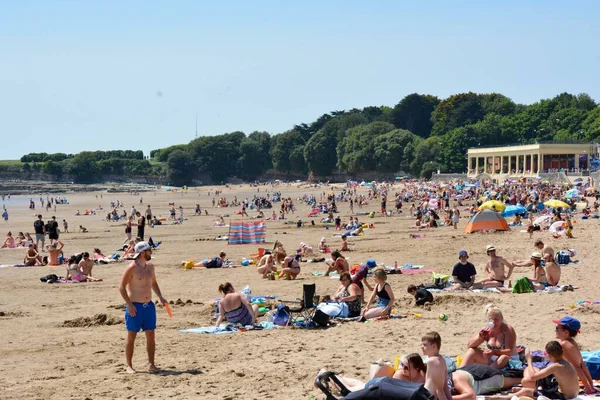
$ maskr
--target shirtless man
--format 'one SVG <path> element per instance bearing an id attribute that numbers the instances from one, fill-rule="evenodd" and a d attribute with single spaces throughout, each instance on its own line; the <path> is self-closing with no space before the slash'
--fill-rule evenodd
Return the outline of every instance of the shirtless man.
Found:
<path id="1" fill-rule="evenodd" d="M 270 250 L 265 250 L 265 254 L 260 260 L 257 266 L 257 272 L 262 274 L 263 278 L 267 278 L 269 275 L 277 270 L 274 264 L 274 259 L 272 254 Z"/>
<path id="2" fill-rule="evenodd" d="M 90 256 L 88 252 L 84 252 L 82 256 L 82 258 L 78 265 L 79 269 L 80 272 L 86 277 L 87 281 L 102 281 L 101 279 L 95 278 L 92 275 L 92 270 L 94 265 L 94 261 L 90 258 Z"/>
<path id="3" fill-rule="evenodd" d="M 473 289 L 500 287 L 504 287 L 504 281 L 509 279 L 512 274 L 514 266 L 504 258 L 496 255 L 496 250 L 494 246 L 488 245 L 486 248 L 486 253 L 490 256 L 490 260 L 486 263 L 485 271 L 488 275 L 488 277 L 480 282 L 473 285 Z M 505 275 L 505 267 L 509 269 Z"/>
<path id="4" fill-rule="evenodd" d="M 448 375 L 447 366 L 443 356 L 440 355 L 441 339 L 440 335 L 436 332 L 429 332 L 422 337 L 421 342 L 421 349 L 424 355 L 428 356 L 425 387 L 437 400 L 448 400 L 452 399 L 451 393 L 447 383 L 448 381 Z"/>
<path id="5" fill-rule="evenodd" d="M 331 257 L 333 261 L 327 261 L 328 268 L 324 276 L 329 276 L 330 273 L 335 271 L 340 274 L 343 272 L 349 272 L 349 266 L 348 262 L 342 255 L 339 251 L 336 250 L 331 253 Z"/>
<path id="6" fill-rule="evenodd" d="M 581 325 L 579 321 L 573 317 L 567 316 L 559 320 L 552 321 L 556 324 L 556 338 L 559 340 L 563 350 L 564 359 L 570 363 L 574 367 L 581 382 L 583 382 L 585 393 L 590 394 L 596 393 L 593 384 L 593 380 L 585 362 L 584 362 L 579 349 L 579 346 L 574 339 L 579 332 Z"/>
<path id="7" fill-rule="evenodd" d="M 524 377 L 522 381 L 523 389 L 506 398 L 510 398 L 514 395 L 520 397 L 525 396 L 535 398 L 539 396 L 545 396 L 551 399 L 571 399 L 577 397 L 579 392 L 579 383 L 577 373 L 574 367 L 567 361 L 563 357 L 563 347 L 556 341 L 551 341 L 546 345 L 545 350 L 548 358 L 552 363 L 542 370 L 538 370 L 533 367 L 532 356 L 531 352 L 527 349 L 525 354 L 528 366 L 524 372 Z M 540 390 L 537 389 L 538 380 L 548 377 L 553 374 L 556 386 L 552 387 L 544 387 Z"/>
<path id="8" fill-rule="evenodd" d="M 125 312 L 125 322 L 128 333 L 126 345 L 126 359 L 127 365 L 126 372 L 135 373 L 132 364 L 135 340 L 140 329 L 145 331 L 146 336 L 149 367 L 150 372 L 159 371 L 154 362 L 155 346 L 156 312 L 155 306 L 152 300 L 152 289 L 163 304 L 168 302 L 162 295 L 156 279 L 154 265 L 150 262 L 152 253 L 150 245 L 146 242 L 138 242 L 135 247 L 134 259 L 124 272 L 119 288 L 120 293 L 127 304 Z"/>

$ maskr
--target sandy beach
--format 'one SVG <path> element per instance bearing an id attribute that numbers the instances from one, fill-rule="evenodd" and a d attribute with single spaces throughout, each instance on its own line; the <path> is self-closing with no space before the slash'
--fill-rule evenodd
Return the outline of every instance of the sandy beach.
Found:
<path id="1" fill-rule="evenodd" d="M 285 300 L 300 297 L 303 283 L 316 283 L 318 295 L 333 295 L 340 282 L 311 274 L 326 269 L 325 263 L 302 263 L 302 272 L 296 281 L 270 281 L 261 278 L 252 265 L 233 269 L 182 269 L 181 262 L 188 259 L 199 260 L 216 256 L 222 249 L 235 263 L 257 251 L 257 245 L 228 246 L 226 242 L 207 240 L 227 233 L 227 228 L 212 226 L 220 214 L 231 214 L 224 220 L 237 219 L 238 208 L 213 208 L 207 186 L 182 192 L 116 193 L 65 194 L 70 203 L 47 213 L 41 209 L 37 195 L 35 212 L 27 208 L 29 197 L 19 196 L 5 202 L 11 218 L 0 222 L 2 239 L 7 231 L 33 233 L 34 216 L 40 212 L 46 221 L 54 214 L 59 222 L 66 218 L 73 233 L 60 234 L 66 255 L 99 247 L 108 256 L 125 240 L 124 222 L 105 222 L 110 201 L 122 201 L 128 213 L 132 205 L 142 212 L 149 203 L 155 215 L 168 216 L 169 203 L 184 207 L 186 220 L 180 225 L 169 224 L 146 229 L 146 236 L 163 242 L 154 255 L 158 282 L 166 299 L 174 301 L 172 318 L 159 306 L 156 361 L 163 373 L 125 375 L 125 347 L 124 303 L 117 288 L 126 263 L 94 266 L 94 274 L 103 282 L 78 284 L 41 284 L 40 277 L 53 273 L 65 276 L 65 267 L 0 268 L 0 399 L 293 399 L 326 398 L 312 385 L 315 374 L 324 367 L 366 380 L 371 362 L 382 358 L 393 361 L 397 355 L 418 351 L 421 335 L 434 329 L 442 335 L 442 354 L 454 356 L 464 354 L 468 340 L 485 324 L 483 309 L 488 302 L 497 304 L 518 335 L 518 344 L 541 350 L 554 336 L 554 320 L 570 313 L 582 321 L 581 335 L 577 339 L 583 350 L 597 350 L 600 334 L 594 327 L 600 323 L 600 306 L 570 308 L 580 300 L 599 300 L 596 286 L 598 270 L 598 220 L 577 218 L 573 239 L 555 239 L 547 232 L 530 236 L 517 228 L 505 233 L 464 235 L 463 230 L 468 221 L 468 211 L 463 211 L 458 230 L 446 227 L 421 231 L 426 236 L 414 239 L 408 236 L 416 232 L 406 204 L 403 215 L 359 219 L 376 225 L 362 236 L 351 239 L 357 249 L 346 254 L 351 265 L 373 257 L 378 263 L 423 265 L 440 273 L 449 274 L 460 249 L 466 249 L 482 278 L 487 244 L 495 244 L 498 254 L 512 261 L 527 259 L 533 250 L 533 240 L 541 238 L 557 250 L 575 247 L 580 265 L 563 267 L 561 282 L 578 288 L 573 292 L 521 294 L 436 294 L 436 302 L 426 309 L 417 308 L 406 290 L 408 285 L 431 281 L 431 274 L 390 275 L 388 279 L 396 296 L 394 312 L 406 318 L 361 323 L 349 322 L 331 328 L 314 330 L 290 328 L 222 335 L 180 333 L 180 329 L 211 325 L 212 301 L 219 296 L 217 285 L 230 281 L 238 291 L 249 284 L 253 295 L 276 295 Z M 278 239 L 290 254 L 304 241 L 315 247 L 323 236 L 335 249 L 342 241 L 332 235 L 336 232 L 319 224 L 320 216 L 314 219 L 318 226 L 298 228 L 283 221 L 268 221 L 267 249 Z M 275 189 L 294 199 L 298 211 L 289 220 L 311 221 L 306 216 L 309 207 L 295 200 L 305 193 L 321 194 L 325 189 L 282 185 Z M 25 249 L 1 249 L 0 264 L 21 263 Z M 140 334 L 135 348 L 134 365 L 142 372 L 146 364 L 145 339 Z M 224 190 L 222 197 L 252 198 L 257 189 L 246 185 Z M 95 209 L 100 205 L 105 209 L 92 216 L 74 216 L 77 210 Z M 209 215 L 193 216 L 196 202 L 208 210 Z M 350 215 L 347 203 L 339 203 L 340 214 L 345 221 Z M 534 273 L 528 268 L 517 268 L 513 279 Z M 380 204 L 374 200 L 361 211 L 377 211 Z M 449 314 L 447 323 L 437 320 L 440 313 Z M 80 224 L 88 228 L 89 233 L 76 233 Z"/>

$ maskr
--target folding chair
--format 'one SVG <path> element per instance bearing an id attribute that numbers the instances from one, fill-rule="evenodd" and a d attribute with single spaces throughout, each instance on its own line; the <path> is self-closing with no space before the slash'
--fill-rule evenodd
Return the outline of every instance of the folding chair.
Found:
<path id="1" fill-rule="evenodd" d="M 319 300 L 319 296 L 315 296 L 316 290 L 316 284 L 303 284 L 303 295 L 302 299 L 298 299 L 295 301 L 289 301 L 279 300 L 286 305 L 297 304 L 298 306 L 294 308 L 289 308 L 291 323 L 294 323 L 298 321 L 308 322 L 312 321 L 312 318 L 316 310 L 316 306 Z"/>

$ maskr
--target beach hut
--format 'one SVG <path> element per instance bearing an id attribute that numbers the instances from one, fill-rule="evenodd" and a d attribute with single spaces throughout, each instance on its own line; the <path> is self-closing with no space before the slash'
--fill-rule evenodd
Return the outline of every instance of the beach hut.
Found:
<path id="1" fill-rule="evenodd" d="M 497 212 L 488 209 L 484 209 L 473 216 L 465 228 L 465 233 L 471 233 L 483 230 L 490 230 L 509 231 L 510 229 L 506 220 Z"/>

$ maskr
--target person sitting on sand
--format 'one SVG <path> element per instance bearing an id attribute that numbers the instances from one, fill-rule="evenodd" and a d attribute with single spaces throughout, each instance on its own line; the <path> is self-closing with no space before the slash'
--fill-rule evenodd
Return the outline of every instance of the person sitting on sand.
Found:
<path id="1" fill-rule="evenodd" d="M 322 237 L 319 243 L 318 248 L 320 252 L 327 253 L 329 252 L 329 247 L 326 243 L 326 238 L 324 237 Z"/>
<path id="2" fill-rule="evenodd" d="M 279 273 L 278 278 L 279 279 L 283 278 L 287 280 L 291 279 L 295 279 L 299 275 L 301 271 L 299 263 L 299 260 L 301 260 L 301 256 L 299 255 L 294 256 L 290 255 L 286 256 L 283 262 L 282 271 Z"/>
<path id="3" fill-rule="evenodd" d="M 563 349 L 563 353 L 564 359 L 570 363 L 575 369 L 580 380 L 583 384 L 584 388 L 586 394 L 592 394 L 597 393 L 594 387 L 592 377 L 588 368 L 581 355 L 580 348 L 576 341 L 574 339 L 577 335 L 581 326 L 580 322 L 575 317 L 567 316 L 559 320 L 552 321 L 556 324 L 556 337 L 560 342 Z"/>
<path id="4" fill-rule="evenodd" d="M 85 227 L 81 225 L 79 227 L 79 232 L 84 233 L 88 233 L 88 229 Z"/>
<path id="5" fill-rule="evenodd" d="M 424 305 L 428 303 L 433 303 L 434 299 L 432 293 L 427 290 L 423 288 L 418 288 L 414 285 L 408 285 L 407 292 L 415 298 L 415 305 L 420 306 Z"/>
<path id="6" fill-rule="evenodd" d="M 268 278 L 270 274 L 272 274 L 278 270 L 274 264 L 274 258 L 270 250 L 265 250 L 265 254 L 261 258 L 257 266 L 257 272 L 261 274 L 263 278 Z"/>
<path id="7" fill-rule="evenodd" d="M 349 265 L 347 260 L 342 255 L 339 251 L 336 250 L 331 253 L 331 261 L 326 261 L 328 268 L 324 276 L 329 276 L 330 273 L 335 271 L 340 274 L 343 272 L 349 272 Z"/>
<path id="8" fill-rule="evenodd" d="M 342 235 L 341 237 L 342 243 L 340 251 L 351 251 L 349 245 L 351 244 L 347 241 L 347 237 L 346 235 Z"/>
<path id="9" fill-rule="evenodd" d="M 305 243 L 303 242 L 301 242 L 298 254 L 299 254 L 303 257 L 307 257 L 313 255 L 313 248 Z"/>
<path id="10" fill-rule="evenodd" d="M 389 316 L 394 305 L 395 298 L 391 287 L 387 282 L 387 272 L 382 268 L 376 268 L 373 273 L 376 283 L 375 287 L 361 314 L 364 319 L 371 319 L 383 316 Z M 376 305 L 371 306 L 376 297 L 377 299 Z"/>
<path id="11" fill-rule="evenodd" d="M 38 254 L 37 247 L 35 244 L 31 243 L 30 245 L 29 243 L 28 249 L 26 252 L 24 260 L 24 264 L 28 266 L 43 265 L 45 265 L 42 256 Z"/>
<path id="12" fill-rule="evenodd" d="M 451 273 L 453 280 L 453 284 L 451 290 L 470 289 L 473 285 L 475 281 L 476 274 L 476 270 L 474 265 L 468 261 L 469 256 L 467 250 L 459 250 L 459 261 L 454 265 Z"/>
<path id="13" fill-rule="evenodd" d="M 62 249 L 64 248 L 64 244 L 61 241 L 57 241 L 52 244 L 46 246 L 49 253 L 49 260 L 48 265 L 51 266 L 55 266 L 60 265 L 62 264 L 62 260 L 60 256 L 64 256 L 63 255 Z"/>
<path id="14" fill-rule="evenodd" d="M 218 327 L 224 319 L 233 324 L 241 324 L 242 326 L 253 325 L 256 321 L 258 314 L 258 305 L 251 305 L 245 295 L 235 291 L 231 283 L 227 282 L 218 286 L 218 290 L 223 294 L 223 298 L 219 299 L 218 305 L 219 315 L 215 324 Z"/>
<path id="15" fill-rule="evenodd" d="M 534 242 L 535 248 L 540 252 L 542 257 L 541 266 L 545 268 L 546 280 L 549 286 L 557 286 L 560 280 L 561 274 L 561 268 L 555 261 L 555 253 L 553 248 L 547 245 L 546 246 L 540 238 Z M 518 261 L 512 264 L 521 267 L 530 266 L 534 265 L 534 261 L 531 258 L 527 261 Z"/>
<path id="16" fill-rule="evenodd" d="M 490 258 L 485 267 L 485 271 L 488 275 L 488 277 L 473 285 L 473 289 L 503 287 L 505 281 L 509 279 L 513 271 L 514 265 L 502 257 L 496 255 L 496 250 L 494 246 L 488 245 L 486 248 L 486 252 Z M 508 272 L 505 272 L 505 267 L 508 268 Z"/>
<path id="17" fill-rule="evenodd" d="M 222 227 L 226 226 L 226 224 L 223 216 L 220 216 L 218 220 L 214 222 L 213 226 Z"/>
<path id="18" fill-rule="evenodd" d="M 552 363 L 542 370 L 537 370 L 533 365 L 533 358 L 531 353 L 527 348 L 525 355 L 527 362 L 527 367 L 524 372 L 524 377 L 522 381 L 523 388 L 517 392 L 512 396 L 538 398 L 538 396 L 544 396 L 550 399 L 572 399 L 577 397 L 579 393 L 579 381 L 576 370 L 568 361 L 563 358 L 564 352 L 560 343 L 556 341 L 551 341 L 545 346 L 545 350 L 547 357 Z M 542 386 L 541 390 L 537 389 L 539 380 L 543 379 L 550 376 L 553 376 L 552 384 Z"/>
<path id="19" fill-rule="evenodd" d="M 18 247 L 26 247 L 28 246 L 26 237 L 25 236 L 23 233 L 24 232 L 19 232 L 16 238 L 15 239 L 15 245 Z"/>
<path id="20" fill-rule="evenodd" d="M 463 359 L 463 366 L 471 364 L 480 364 L 489 365 L 495 368 L 501 369 L 505 367 L 511 359 L 518 362 L 519 358 L 516 347 L 517 336 L 513 327 L 504 322 L 503 315 L 500 309 L 492 304 L 489 304 L 485 310 L 485 314 L 488 324 L 479 331 L 468 343 L 468 349 Z M 482 351 L 479 347 L 484 343 L 488 349 Z"/>
<path id="21" fill-rule="evenodd" d="M 317 306 L 317 309 L 323 312 L 333 318 L 351 318 L 358 317 L 361 313 L 361 306 L 362 302 L 360 289 L 357 285 L 353 283 L 349 272 L 343 272 L 340 276 L 341 285 L 336 292 L 330 302 L 322 303 Z"/>
<path id="22" fill-rule="evenodd" d="M 67 267 L 67 274 L 64 280 L 70 280 L 79 282 L 96 281 L 102 281 L 102 279 L 95 278 L 91 276 L 93 265 L 93 261 L 89 257 L 89 253 L 84 252 L 81 261 L 77 262 L 77 256 L 73 256 L 68 260 Z"/>
<path id="23" fill-rule="evenodd" d="M 0 248 L 16 248 L 15 238 L 12 236 L 12 232 L 10 231 L 8 231 L 7 236 L 3 244 Z"/>

